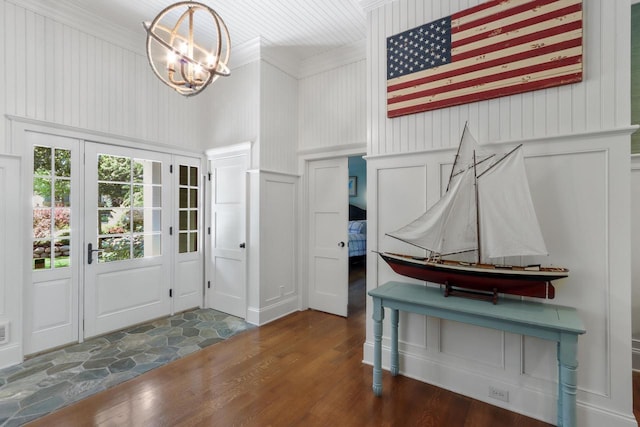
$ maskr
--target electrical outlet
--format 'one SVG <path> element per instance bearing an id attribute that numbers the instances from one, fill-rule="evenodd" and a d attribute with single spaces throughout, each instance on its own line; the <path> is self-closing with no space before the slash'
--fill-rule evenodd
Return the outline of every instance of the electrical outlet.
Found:
<path id="1" fill-rule="evenodd" d="M 491 386 L 489 386 L 488 396 L 492 398 L 506 402 L 510 401 L 509 400 L 509 393 L 507 390 L 501 389 Z"/>

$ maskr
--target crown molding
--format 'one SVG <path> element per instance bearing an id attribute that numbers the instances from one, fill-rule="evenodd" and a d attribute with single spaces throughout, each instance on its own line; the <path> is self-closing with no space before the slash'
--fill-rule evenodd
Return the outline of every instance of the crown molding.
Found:
<path id="1" fill-rule="evenodd" d="M 31 11 L 36 14 L 53 20 L 128 50 L 141 55 L 146 55 L 145 46 L 146 35 L 141 24 L 139 33 L 113 23 L 101 20 L 99 16 L 95 15 L 71 6 L 62 1 L 53 2 L 40 0 L 21 0 L 18 2 L 14 0 L 4 0 L 18 7 Z"/>

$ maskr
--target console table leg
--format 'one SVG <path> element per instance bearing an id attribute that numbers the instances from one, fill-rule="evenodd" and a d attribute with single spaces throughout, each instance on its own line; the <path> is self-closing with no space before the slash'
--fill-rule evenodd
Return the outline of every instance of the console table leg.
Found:
<path id="1" fill-rule="evenodd" d="M 384 311 L 381 300 L 378 298 L 373 298 L 373 302 L 374 340 L 374 355 L 373 378 L 373 391 L 376 396 L 382 396 L 382 378 L 381 355 L 381 344 L 382 340 Z"/>
<path id="2" fill-rule="evenodd" d="M 398 375 L 399 371 L 398 337 L 399 311 L 396 309 L 391 309 L 391 343 L 390 366 L 390 371 L 393 376 Z"/>
<path id="3" fill-rule="evenodd" d="M 577 349 L 577 335 L 563 334 L 558 344 L 558 359 L 559 365 L 558 380 L 559 384 L 558 401 L 558 426 L 567 427 L 576 427 L 577 423 L 576 416 L 577 371 L 578 364 L 576 355 Z"/>

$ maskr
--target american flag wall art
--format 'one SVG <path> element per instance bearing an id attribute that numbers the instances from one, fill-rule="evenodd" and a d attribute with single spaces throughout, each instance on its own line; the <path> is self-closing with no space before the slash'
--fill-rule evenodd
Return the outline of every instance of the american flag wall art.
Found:
<path id="1" fill-rule="evenodd" d="M 582 0 L 491 0 L 476 6 L 387 38 L 387 113 L 389 118 L 561 85 L 582 81 Z"/>

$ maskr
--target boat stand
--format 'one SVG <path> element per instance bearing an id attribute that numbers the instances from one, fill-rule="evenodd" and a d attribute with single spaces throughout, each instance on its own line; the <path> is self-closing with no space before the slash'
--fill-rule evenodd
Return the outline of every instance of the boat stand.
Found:
<path id="1" fill-rule="evenodd" d="M 498 292 L 497 288 L 493 288 L 492 292 L 486 292 L 474 290 L 459 288 L 455 287 L 448 282 L 445 282 L 444 287 L 444 297 L 454 296 L 458 296 L 467 298 L 474 299 L 489 301 L 496 305 L 498 301 Z"/>

